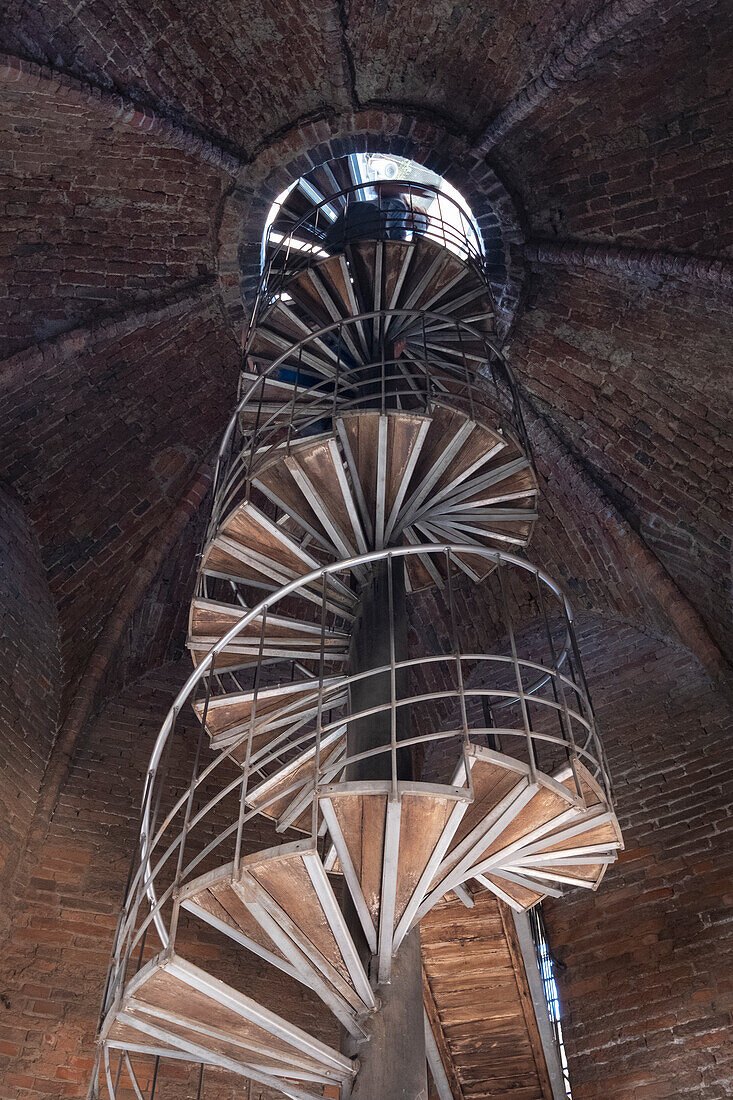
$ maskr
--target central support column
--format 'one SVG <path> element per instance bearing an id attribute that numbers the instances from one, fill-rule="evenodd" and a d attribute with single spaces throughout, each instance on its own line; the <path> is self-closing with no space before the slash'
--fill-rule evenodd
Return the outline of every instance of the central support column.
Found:
<path id="1" fill-rule="evenodd" d="M 342 1044 L 343 1052 L 359 1058 L 360 1068 L 351 1093 L 351 1100 L 428 1100 L 422 988 L 422 968 L 419 929 L 415 929 L 404 939 L 392 963 L 391 980 L 375 989 L 380 1003 L 378 1012 L 364 1022 L 370 1039 L 360 1044 L 346 1034 Z M 392 630 L 394 634 L 394 655 L 397 662 L 407 658 L 407 625 L 403 558 L 373 564 L 370 581 L 364 586 L 352 641 L 350 664 L 352 674 L 386 666 L 388 671 L 358 681 L 351 686 L 351 712 L 390 702 Z M 391 744 L 391 709 L 347 723 L 348 756 Z M 346 780 L 388 780 L 392 778 L 391 753 L 387 751 L 348 766 Z M 351 897 L 346 891 L 345 915 L 352 937 L 370 974 L 377 974 Z M 397 774 L 400 781 L 413 778 L 411 749 L 407 748 L 397 751 Z M 409 706 L 397 708 L 397 740 L 403 740 L 410 735 Z M 406 698 L 409 673 L 405 669 L 396 671 L 396 698 Z M 392 573 L 392 612 L 390 616 L 389 578 Z"/>

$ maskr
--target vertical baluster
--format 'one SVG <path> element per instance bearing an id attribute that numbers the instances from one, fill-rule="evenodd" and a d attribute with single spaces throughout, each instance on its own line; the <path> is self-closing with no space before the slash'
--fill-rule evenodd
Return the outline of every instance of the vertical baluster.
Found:
<path id="1" fill-rule="evenodd" d="M 464 371 L 464 377 L 468 395 L 470 420 L 475 421 L 475 413 L 473 391 L 467 356 L 465 350 L 463 332 L 463 327 L 461 321 L 456 321 L 455 326 L 458 339 L 460 352 L 463 363 Z"/>
<path id="2" fill-rule="evenodd" d="M 388 601 L 389 635 L 390 669 L 390 745 L 391 767 L 391 785 L 393 795 L 397 796 L 398 786 L 397 738 L 396 662 L 394 603 L 393 556 L 391 552 L 387 555 Z"/>
<path id="3" fill-rule="evenodd" d="M 457 685 L 459 697 L 461 715 L 462 735 L 464 750 L 467 754 L 470 743 L 470 739 L 461 651 L 454 597 L 452 575 L 452 566 L 450 551 L 446 548 L 445 555 L 445 563 L 447 578 L 447 594 L 451 626 L 451 639 L 452 655 L 455 660 Z M 467 779 L 470 786 L 471 781 L 470 770 L 467 766 Z"/>
<path id="4" fill-rule="evenodd" d="M 427 347 L 427 337 L 424 311 L 421 315 L 421 325 L 423 348 L 423 361 L 425 365 L 426 389 L 427 396 L 426 411 L 429 411 L 432 405 L 432 381 L 429 369 L 429 363 Z"/>
<path id="5" fill-rule="evenodd" d="M 584 747 L 586 751 L 591 742 L 595 749 L 605 792 L 609 802 L 613 802 L 613 793 L 610 781 L 610 772 L 604 747 L 598 736 L 595 715 L 576 639 L 573 623 L 566 604 L 566 611 L 569 628 L 573 661 L 572 678 L 578 685 L 578 694 L 584 715 L 590 726 L 590 731 L 587 736 Z"/>
<path id="6" fill-rule="evenodd" d="M 258 697 L 259 692 L 267 621 L 268 608 L 264 607 L 262 614 L 261 627 L 257 662 L 254 683 L 250 720 L 245 759 L 243 767 L 240 794 L 240 801 L 238 822 L 236 835 L 234 861 L 234 873 L 238 874 L 241 855 L 242 838 L 244 821 L 246 814 L 246 798 L 250 767 L 250 763 L 255 726 Z"/>
<path id="7" fill-rule="evenodd" d="M 537 782 L 537 770 L 534 743 L 531 728 L 527 701 L 525 695 L 521 668 L 518 657 L 513 621 L 510 608 L 504 574 L 505 570 L 504 560 L 500 558 L 498 570 L 505 624 L 509 635 L 512 657 L 517 687 L 517 699 L 520 705 L 526 737 L 526 741 L 529 758 L 530 780 L 533 784 Z"/>
<path id="8" fill-rule="evenodd" d="M 302 363 L 302 355 L 303 349 L 301 343 L 298 350 L 298 363 L 296 371 L 296 378 L 293 391 L 291 408 L 287 431 L 286 449 L 288 453 L 290 452 L 293 428 L 296 414 L 298 393 Z"/>
<path id="9" fill-rule="evenodd" d="M 246 477 L 246 499 L 249 500 L 251 484 L 251 478 L 254 458 L 258 443 L 258 435 L 261 416 L 266 375 L 262 375 L 259 385 L 260 393 L 257 404 L 257 409 L 254 427 L 251 434 Z"/>
<path id="10" fill-rule="evenodd" d="M 381 368 L 381 413 L 384 417 L 386 408 L 386 370 L 385 347 L 385 342 L 383 339 L 379 341 Z M 378 319 L 376 319 L 378 326 Z"/>
<path id="11" fill-rule="evenodd" d="M 111 1100 L 116 1100 L 116 1095 L 115 1088 L 112 1082 L 112 1077 L 109 1052 L 109 1047 L 105 1045 L 104 1048 L 104 1067 L 108 1093 Z"/>
<path id="12" fill-rule="evenodd" d="M 153 1079 L 152 1079 L 150 1096 L 149 1100 L 154 1100 L 157 1084 L 160 1061 L 160 1057 L 156 1055 L 154 1064 Z"/>
<path id="13" fill-rule="evenodd" d="M 582 799 L 583 795 L 577 772 L 577 752 L 565 688 L 561 678 L 559 663 L 546 608 L 542 586 L 538 573 L 535 572 L 538 605 L 543 619 L 554 674 L 551 679 L 554 702 L 559 705 L 558 717 L 566 742 L 566 753 L 571 767 L 577 795 Z"/>
<path id="14" fill-rule="evenodd" d="M 168 948 L 173 949 L 176 936 L 180 908 L 178 899 L 180 891 L 183 863 L 189 828 L 190 819 L 195 795 L 198 770 L 211 693 L 211 687 L 214 664 L 213 660 L 208 673 L 203 711 L 200 726 L 186 805 L 184 815 L 184 819 L 178 853 L 174 884 L 173 899 L 173 911 L 169 933 L 170 940 Z"/>
<path id="15" fill-rule="evenodd" d="M 320 631 L 319 664 L 319 678 L 316 725 L 316 739 L 314 765 L 314 776 L 312 814 L 312 834 L 315 840 L 318 834 L 318 792 L 320 781 L 323 704 L 325 669 L 325 648 L 326 620 L 328 596 L 328 574 L 324 572 L 322 578 L 322 590 L 321 595 L 322 601 Z"/>

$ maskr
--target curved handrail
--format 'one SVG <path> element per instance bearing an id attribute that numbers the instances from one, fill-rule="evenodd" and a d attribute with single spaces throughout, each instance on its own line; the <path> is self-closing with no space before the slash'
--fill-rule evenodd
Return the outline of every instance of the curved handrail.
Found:
<path id="1" fill-rule="evenodd" d="M 367 321 L 396 317 L 420 319 L 422 325 L 425 320 L 440 326 L 449 326 L 466 338 L 484 345 L 487 350 L 486 361 L 493 371 L 497 367 L 504 377 L 508 391 L 509 419 L 512 430 L 516 433 L 526 454 L 534 465 L 531 445 L 522 414 L 518 383 L 512 369 L 493 340 L 471 323 L 434 310 L 402 309 L 395 308 L 366 311 L 322 326 L 291 345 L 248 385 L 238 402 L 223 434 L 217 455 L 213 486 L 214 506 L 211 519 L 220 515 L 216 502 L 225 477 L 223 470 L 227 462 L 227 451 L 233 444 L 235 431 L 240 424 L 240 414 L 250 402 L 256 403 L 257 388 L 265 385 L 268 379 L 277 381 L 276 374 L 284 364 L 296 357 L 311 343 Z M 465 364 L 459 365 L 446 361 L 441 363 L 441 370 L 469 389 L 468 402 L 490 399 L 489 380 L 477 372 L 467 369 Z M 242 430 L 243 450 L 252 445 L 258 429 L 257 425 L 249 434 Z M 325 388 L 334 382 L 324 379 L 306 391 L 311 393 L 322 386 L 331 399 L 333 392 Z M 405 368 L 414 363 L 416 378 L 421 377 L 420 360 L 404 360 Z M 349 371 L 344 371 L 336 383 L 348 388 Z M 359 371 L 368 366 L 382 366 L 381 357 L 376 364 L 360 364 Z M 251 333 L 245 352 L 246 356 L 253 337 Z M 498 388 L 497 377 L 493 377 L 494 388 Z M 502 417 L 502 409 L 494 410 Z"/>
<path id="2" fill-rule="evenodd" d="M 260 281 L 252 318 L 257 316 L 262 296 L 267 292 L 276 260 L 285 252 L 285 262 L 282 269 L 277 269 L 277 276 L 282 280 L 308 264 L 308 257 L 313 255 L 313 246 L 307 246 L 305 251 L 293 246 L 305 226 L 311 226 L 317 236 L 320 213 L 333 206 L 334 200 L 345 199 L 344 207 L 348 208 L 350 196 L 372 190 L 377 190 L 377 214 L 374 219 L 374 239 L 384 239 L 385 222 L 390 216 L 400 220 L 406 230 L 432 240 L 437 238 L 430 233 L 431 228 L 440 228 L 437 234 L 438 244 L 441 236 L 446 248 L 448 240 L 466 252 L 465 262 L 469 262 L 485 279 L 485 263 L 482 248 L 483 241 L 480 229 L 474 219 L 468 216 L 460 203 L 434 185 L 404 181 L 404 193 L 419 199 L 417 192 L 431 192 L 439 205 L 439 217 L 410 209 L 403 213 L 382 208 L 380 181 L 352 185 L 334 192 L 320 202 L 314 204 L 283 234 L 278 226 L 278 215 L 268 227 L 263 242 L 265 265 Z M 466 223 L 470 231 L 459 231 L 442 217 L 441 203 L 445 203 L 457 210 L 461 224 Z M 289 270 L 287 265 L 293 250 L 305 261 Z M 361 226 L 357 239 L 371 239 L 368 232 L 361 232 L 365 225 L 369 227 L 368 221 Z M 272 245 L 272 235 L 278 235 L 282 238 Z M 323 214 L 324 225 L 330 225 L 332 221 Z M 426 218 L 429 226 L 425 232 Z M 321 239 L 326 240 L 325 230 Z"/>
<path id="3" fill-rule="evenodd" d="M 162 907 L 172 894 L 169 886 L 159 898 L 154 884 L 159 870 L 183 841 L 185 830 L 171 842 L 155 866 L 151 866 L 152 854 L 174 816 L 183 806 L 185 798 L 179 799 L 158 830 L 153 833 L 152 814 L 159 771 L 166 745 L 183 706 L 210 672 L 217 657 L 254 619 L 264 616 L 269 608 L 301 588 L 309 587 L 332 576 L 379 561 L 406 558 L 416 555 L 444 555 L 451 559 L 463 553 L 484 557 L 499 565 L 509 565 L 530 574 L 555 596 L 570 629 L 574 620 L 571 605 L 559 584 L 546 572 L 517 556 L 468 544 L 446 542 L 378 550 L 321 566 L 266 595 L 224 634 L 191 673 L 172 704 L 157 737 L 147 770 L 145 788 L 142 801 L 138 869 L 131 884 L 126 903 L 126 918 L 121 922 L 115 947 L 117 966 L 122 960 L 122 945 L 134 927 L 138 907 L 143 897 L 147 898 L 149 912 L 144 925 L 154 924 L 164 949 L 169 943 L 168 931 L 161 915 Z M 579 683 L 570 680 L 553 668 L 521 658 L 521 664 L 550 675 L 558 675 L 576 692 L 584 708 L 588 708 L 588 719 L 573 710 L 582 727 L 595 737 L 591 705 L 581 667 Z M 605 785 L 607 781 L 607 768 L 601 745 L 597 742 L 598 757 L 589 755 L 587 746 L 578 746 L 578 755 L 592 760 L 599 768 Z M 214 839 L 186 870 L 195 865 L 237 828 L 236 822 Z M 201 782 L 222 759 L 227 758 L 236 746 L 230 744 L 202 773 Z M 410 738 L 410 745 L 450 735 L 450 730 Z M 539 731 L 536 739 L 567 746 L 567 741 Z M 220 794 L 198 814 L 197 822 L 224 795 Z M 481 695 L 484 689 L 479 685 L 465 688 L 469 695 Z M 482 657 L 488 661 L 494 656 L 464 654 L 466 660 Z M 446 654 L 442 654 L 414 661 L 446 659 Z M 226 791 L 231 792 L 240 782 L 234 780 Z M 135 946 L 143 934 L 140 928 L 134 940 Z M 247 820 L 262 810 L 250 810 Z M 328 732 L 333 727 L 327 723 L 322 732 Z M 399 705 L 406 705 L 411 701 L 405 698 Z M 519 733 L 508 728 L 505 733 Z M 365 674 L 374 675 L 374 669 Z"/>

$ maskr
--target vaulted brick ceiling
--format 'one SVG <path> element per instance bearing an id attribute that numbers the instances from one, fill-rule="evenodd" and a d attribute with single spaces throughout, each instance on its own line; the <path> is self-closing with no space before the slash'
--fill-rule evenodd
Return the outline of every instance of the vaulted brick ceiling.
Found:
<path id="1" fill-rule="evenodd" d="M 20 661 L 11 653 L 9 776 L 29 770 L 13 815 L 0 837 L 0 865 L 27 833 L 34 806 L 49 835 L 11 962 L 22 982 L 48 980 L 56 1017 L 79 976 L 79 954 L 57 962 L 72 933 L 57 921 L 76 891 L 95 915 L 99 982 L 89 961 L 89 920 L 79 924 L 88 992 L 68 1026 L 7 1032 L 3 1052 L 54 1088 L 63 1059 L 81 1087 L 119 887 L 109 870 L 122 860 L 153 732 L 189 664 L 158 668 L 180 643 L 204 515 L 189 523 L 235 395 L 239 361 L 238 258 L 258 240 L 269 199 L 293 174 L 360 144 L 457 161 L 501 222 L 508 270 L 522 297 L 505 347 L 527 396 L 526 414 L 542 483 L 542 517 L 529 555 L 561 578 L 581 612 L 582 641 L 616 776 L 630 851 L 611 900 L 579 898 L 552 928 L 568 956 L 578 1095 L 641 1095 L 649 1079 L 660 1097 L 700 1090 L 686 1042 L 707 1001 L 726 996 L 714 928 L 725 919 L 724 874 L 708 857 L 709 834 L 725 828 L 724 712 L 692 657 L 717 676 L 733 653 L 729 632 L 731 420 L 731 120 L 728 57 L 733 10 L 724 0 L 139 0 L 6 0 L 0 27 L 0 139 L 1 243 L 8 290 L 0 296 L 0 479 L 11 487 L 13 612 L 32 638 Z M 672 958 L 693 1006 L 672 1016 L 669 979 L 648 982 Z M 659 1059 L 669 1090 L 643 1074 L 662 1034 L 674 1035 L 673 1057 Z M 629 895 L 644 879 L 648 892 L 628 946 Z M 414 627 L 439 618 L 430 592 L 413 605 Z M 724 1080 L 724 1061 L 704 1050 L 711 1090 Z M 466 611 L 485 629 L 490 611 L 472 589 Z M 685 823 L 705 792 L 714 826 Z M 22 992 L 29 1013 L 45 1015 L 37 983 Z M 51 754 L 52 732 L 45 729 L 59 705 L 68 715 Z M 632 1042 L 625 1030 L 631 1009 L 650 1021 Z M 681 787 L 680 761 L 701 776 L 691 792 Z M 42 685 L 43 706 L 28 705 L 25 681 Z M 688 892 L 679 923 L 669 883 Z M 83 722 L 102 702 L 108 706 L 90 733 Z M 660 764 L 673 736 L 674 761 L 664 776 Z M 607 1059 L 627 1076 L 608 1086 Z M 38 973 L 28 969 L 29 943 L 38 954 Z M 61 653 L 65 699 L 56 690 Z M 696 924 L 706 904 L 713 918 Z"/>
<path id="2" fill-rule="evenodd" d="M 378 107 L 407 133 L 414 120 L 432 120 L 470 160 L 487 160 L 514 198 L 525 244 L 511 244 L 511 256 L 525 274 L 524 295 L 507 350 L 534 404 L 549 529 L 535 544 L 545 564 L 560 570 L 587 605 L 627 613 L 636 560 L 657 575 L 656 603 L 677 602 L 676 625 L 690 621 L 703 649 L 725 648 L 729 453 L 725 431 L 731 391 L 724 355 L 731 324 L 723 302 L 730 269 L 692 262 L 726 259 L 731 241 L 723 213 L 730 185 L 724 41 L 733 19 L 729 6 L 712 0 L 477 4 L 447 0 L 421 5 L 398 2 L 121 2 L 50 0 L 42 4 L 8 3 L 0 43 L 9 56 L 4 78 L 3 184 L 10 292 L 3 306 L 4 476 L 18 488 L 37 531 L 59 613 L 67 678 L 81 675 L 111 607 L 190 479 L 214 446 L 235 391 L 238 333 L 220 307 L 219 292 L 233 280 L 220 261 L 230 228 L 225 202 L 234 185 L 245 188 L 259 161 L 306 148 L 306 124 L 361 115 L 363 130 L 378 126 Z M 623 533 L 596 558 L 568 542 L 569 525 L 583 527 L 585 502 L 556 476 L 555 444 L 595 496 L 596 516 L 608 506 L 636 549 L 628 558 Z M 561 253 L 567 242 L 608 248 Z"/>

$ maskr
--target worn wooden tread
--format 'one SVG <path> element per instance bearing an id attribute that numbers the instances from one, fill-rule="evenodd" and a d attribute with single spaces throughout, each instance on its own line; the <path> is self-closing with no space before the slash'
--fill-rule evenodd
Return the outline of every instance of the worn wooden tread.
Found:
<path id="1" fill-rule="evenodd" d="M 301 1089 L 298 1083 L 314 1086 L 349 1081 L 356 1071 L 353 1063 L 337 1051 L 198 967 L 173 954 L 153 961 L 143 968 L 127 986 L 121 1003 L 107 1016 L 101 1038 L 110 1043 L 129 1043 L 133 1031 L 146 1046 L 177 1051 L 191 1056 L 191 1060 L 219 1066 L 263 1084 L 276 1085 L 278 1081 L 288 1082 L 294 1097 L 310 1098 L 319 1094 L 306 1087 Z"/>

